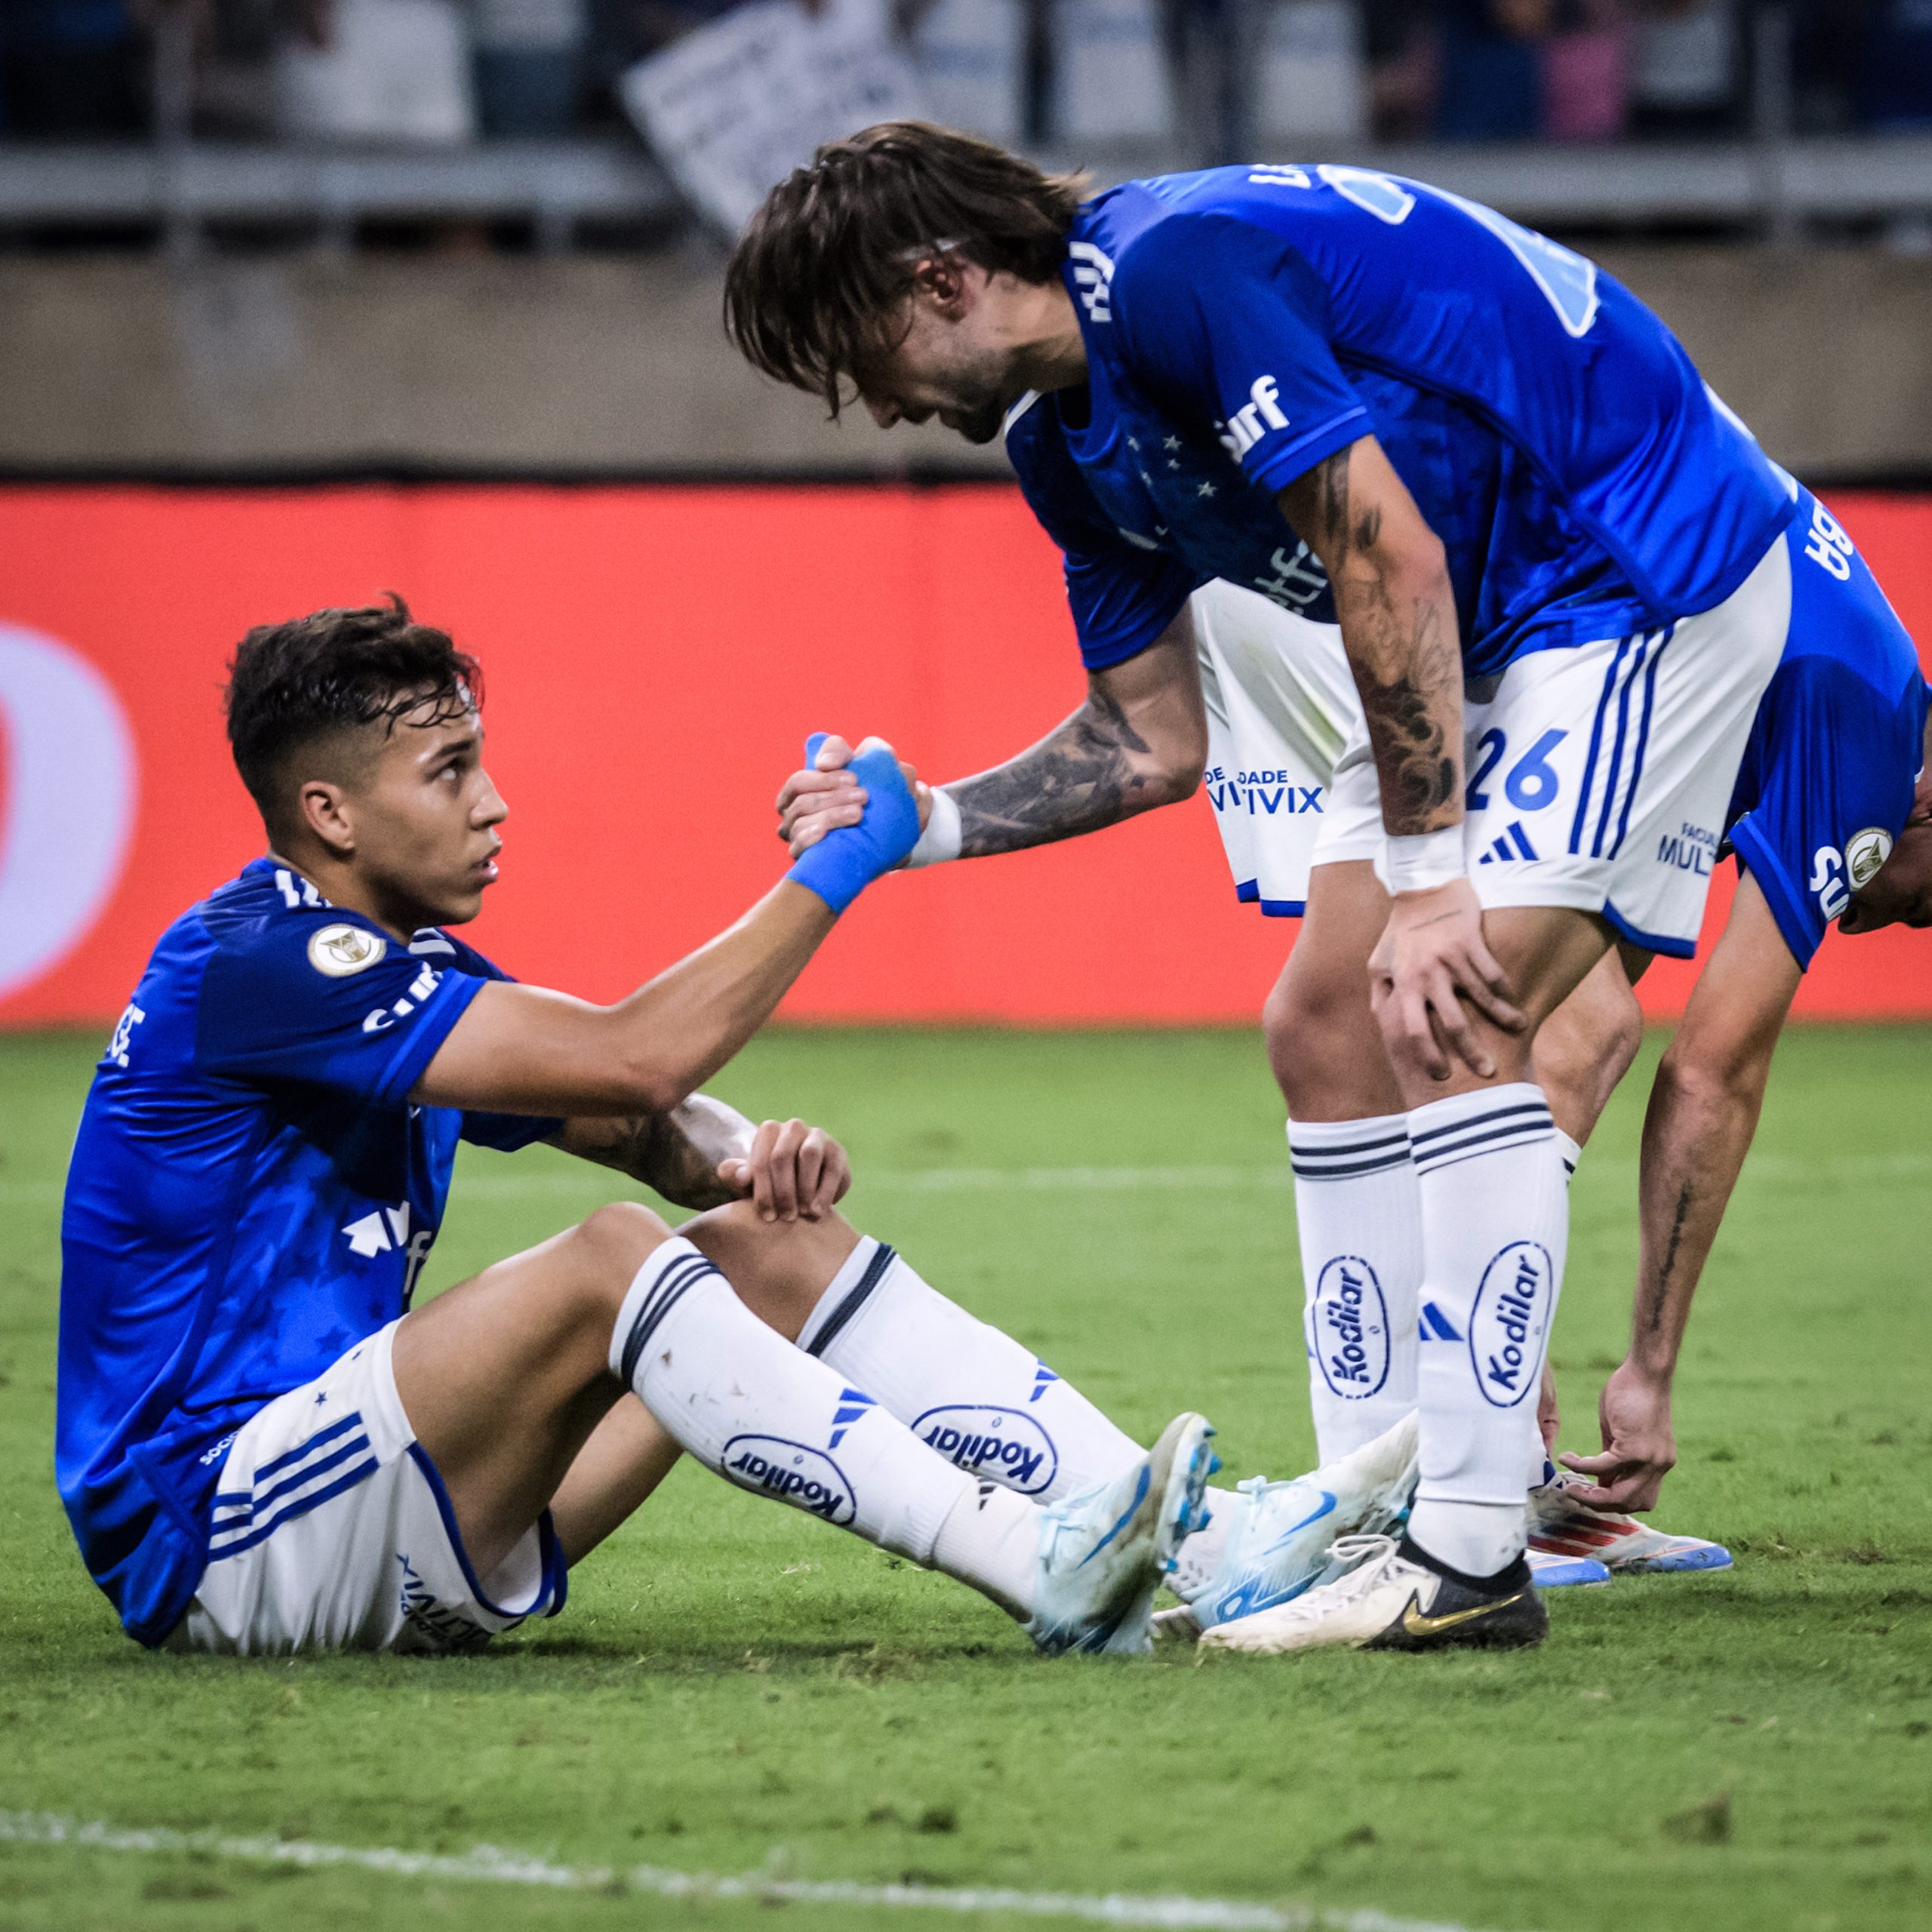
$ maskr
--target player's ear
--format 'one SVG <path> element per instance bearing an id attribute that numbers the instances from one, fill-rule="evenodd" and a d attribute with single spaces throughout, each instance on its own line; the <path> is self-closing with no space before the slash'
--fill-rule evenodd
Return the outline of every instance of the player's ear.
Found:
<path id="1" fill-rule="evenodd" d="M 297 804 L 300 823 L 309 832 L 322 843 L 335 857 L 346 859 L 355 852 L 356 841 L 345 788 L 330 781 L 318 779 L 304 781 L 298 789 Z"/>
<path id="2" fill-rule="evenodd" d="M 971 266 L 964 257 L 952 251 L 934 254 L 921 261 L 914 273 L 915 291 L 928 303 L 951 315 L 960 313 L 970 306 L 971 294 L 968 272 Z"/>

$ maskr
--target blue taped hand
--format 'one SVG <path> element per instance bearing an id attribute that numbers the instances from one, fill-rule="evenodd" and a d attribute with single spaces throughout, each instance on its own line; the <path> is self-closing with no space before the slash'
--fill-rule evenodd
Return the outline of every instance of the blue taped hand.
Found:
<path id="1" fill-rule="evenodd" d="M 903 863 L 921 833 L 917 805 L 891 748 L 880 744 L 859 752 L 848 767 L 869 797 L 860 824 L 835 829 L 798 858 L 785 876 L 815 892 L 837 915 L 841 913 L 872 880 Z M 813 766 L 827 734 L 816 732 L 806 741 L 807 766 Z"/>

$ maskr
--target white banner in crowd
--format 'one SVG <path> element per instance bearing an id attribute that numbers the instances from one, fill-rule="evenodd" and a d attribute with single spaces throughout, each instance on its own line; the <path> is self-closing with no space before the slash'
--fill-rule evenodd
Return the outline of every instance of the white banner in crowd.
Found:
<path id="1" fill-rule="evenodd" d="M 928 110 L 917 73 L 892 33 L 885 0 L 830 0 L 814 14 L 793 0 L 752 0 L 627 71 L 618 84 L 625 107 L 679 186 L 706 214 L 734 235 L 743 229 L 770 188 L 809 158 L 817 145 L 884 120 L 925 118 Z"/>

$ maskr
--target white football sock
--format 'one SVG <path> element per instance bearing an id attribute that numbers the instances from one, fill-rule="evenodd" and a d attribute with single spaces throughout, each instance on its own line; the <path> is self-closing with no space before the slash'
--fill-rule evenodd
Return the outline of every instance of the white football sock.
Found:
<path id="1" fill-rule="evenodd" d="M 1422 1211 L 1409 1149 L 1407 1115 L 1399 1115 L 1340 1123 L 1290 1122 L 1287 1128 L 1305 1294 L 1304 1335 L 1309 1360 L 1310 1395 L 1320 1462 L 1331 1463 L 1383 1434 L 1416 1407 L 1419 1291 L 1423 1273 Z"/>
<path id="2" fill-rule="evenodd" d="M 1583 1150 L 1581 1145 L 1560 1128 L 1552 1127 L 1553 1136 L 1563 1161 L 1567 1178 L 1572 1178 L 1580 1162 Z"/>
<path id="3" fill-rule="evenodd" d="M 864 1237 L 829 1286 L 800 1334 L 798 1346 L 872 1395 L 924 1442 L 963 1470 L 1047 1504 L 1112 1479 L 1141 1460 L 1146 1452 L 1022 1345 L 935 1291 L 891 1247 Z"/>
<path id="4" fill-rule="evenodd" d="M 1419 1392 L 1421 1476 L 1408 1534 L 1432 1555 L 1472 1575 L 1490 1574 L 1520 1552 L 1524 1541 L 1524 1475 L 1537 1450 L 1536 1396 L 1542 1361 L 1560 1291 L 1567 1232 L 1567 1177 L 1545 1097 L 1532 1083 L 1517 1083 L 1429 1103 L 1409 1115 L 1411 1142 L 1419 1180 L 1424 1247 Z M 1488 1505 L 1480 1517 L 1442 1505 Z"/>
<path id="5" fill-rule="evenodd" d="M 786 1501 L 928 1567 L 942 1526 L 957 1504 L 974 1496 L 973 1481 L 924 1445 L 869 1395 L 798 1349 L 750 1313 L 715 1266 L 688 1240 L 678 1236 L 656 1249 L 631 1284 L 612 1335 L 609 1365 L 684 1449 L 740 1486 Z"/>
<path id="6" fill-rule="evenodd" d="M 1032 1614 L 1039 1572 L 1040 1510 L 1026 1498 L 989 1480 L 970 1485 L 943 1522 L 934 1548 L 932 1567 L 977 1588 L 1022 1621 Z"/>

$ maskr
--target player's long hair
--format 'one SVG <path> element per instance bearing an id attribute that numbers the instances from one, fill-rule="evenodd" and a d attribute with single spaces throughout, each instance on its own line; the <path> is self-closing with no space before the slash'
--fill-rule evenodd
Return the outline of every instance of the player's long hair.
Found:
<path id="1" fill-rule="evenodd" d="M 415 621 L 403 598 L 390 592 L 384 602 L 368 607 L 321 610 L 281 623 L 253 628 L 235 650 L 226 696 L 228 733 L 238 771 L 273 832 L 291 755 L 348 731 L 406 717 L 420 724 L 438 722 L 481 706 L 481 672 L 475 658 L 458 650 L 448 633 Z"/>
<path id="2" fill-rule="evenodd" d="M 871 357 L 893 345 L 891 331 L 919 262 L 940 248 L 961 254 L 985 269 L 1044 284 L 1058 274 L 1067 236 L 1087 185 L 1084 175 L 1052 175 L 985 140 L 917 122 L 885 122 L 817 149 L 814 160 L 771 190 L 735 250 L 725 279 L 724 319 L 728 335 L 747 359 L 770 377 L 823 398 L 835 418 L 842 403 L 841 388 Z"/>

